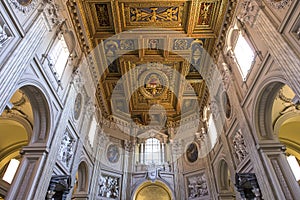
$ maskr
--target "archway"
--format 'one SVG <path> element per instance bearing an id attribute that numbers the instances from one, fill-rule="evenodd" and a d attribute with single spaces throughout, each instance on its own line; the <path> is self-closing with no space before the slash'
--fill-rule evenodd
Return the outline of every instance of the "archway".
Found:
<path id="1" fill-rule="evenodd" d="M 0 135 L 1 139 L 0 144 L 0 160 L 1 180 L 0 184 L 1 188 L 0 192 L 2 197 L 6 199 L 31 199 L 33 198 L 35 186 L 39 183 L 43 164 L 46 160 L 47 150 L 47 144 L 50 126 L 48 102 L 41 90 L 34 86 L 27 86 L 27 85 L 16 90 L 10 101 L 6 103 L 6 109 L 1 113 L 0 120 Z M 6 175 L 9 171 L 10 175 Z"/>
<path id="2" fill-rule="evenodd" d="M 76 199 L 78 197 L 84 197 L 85 195 L 88 196 L 88 190 L 89 176 L 88 167 L 85 161 L 81 161 L 78 167 L 78 171 L 77 171 L 75 176 L 76 180 L 73 191 L 72 198 Z"/>
<path id="3" fill-rule="evenodd" d="M 172 198 L 172 194 L 170 189 L 163 183 L 159 181 L 151 182 L 152 181 L 148 181 L 141 184 L 136 191 L 134 195 L 133 200 L 171 200 Z"/>
<path id="4" fill-rule="evenodd" d="M 21 161 L 21 157 L 20 152 L 23 147 L 28 145 L 30 139 L 32 134 L 33 120 L 33 114 L 31 105 L 28 98 L 22 90 L 17 90 L 6 107 L 6 108 L 0 117 L 0 177 L 1 177 L 0 184 L 1 189 L 0 194 L 1 198 L 5 198 L 10 188 L 16 173 Z"/>
<path id="5" fill-rule="evenodd" d="M 261 155 L 266 169 L 266 174 L 263 175 L 273 179 L 272 184 L 268 185 L 274 193 L 269 193 L 270 197 L 268 198 L 289 199 L 297 198 L 300 194 L 299 185 L 295 180 L 294 175 L 288 162 L 286 155 L 289 151 L 287 140 L 299 140 L 294 136 L 298 135 L 295 131 L 291 132 L 291 130 L 296 130 L 298 126 L 295 126 L 294 120 L 300 119 L 298 118 L 291 119 L 293 118 L 286 116 L 293 114 L 300 115 L 299 108 L 299 99 L 289 87 L 282 82 L 273 82 L 269 80 L 261 87 L 262 89 L 259 94 L 258 103 L 255 110 L 255 120 L 257 135 L 257 140 Z M 288 148 L 288 152 L 283 153 L 285 148 Z M 300 171 L 299 165 L 296 171 Z M 297 164 L 297 158 L 295 163 Z"/>
<path id="6" fill-rule="evenodd" d="M 285 145 L 287 157 L 288 161 L 298 183 L 300 183 L 300 169 L 299 165 L 300 161 L 300 98 L 296 96 L 289 86 L 285 85 L 277 92 L 277 95 L 273 103 L 272 112 L 272 121 L 274 125 L 274 137 L 278 138 L 281 143 Z"/>

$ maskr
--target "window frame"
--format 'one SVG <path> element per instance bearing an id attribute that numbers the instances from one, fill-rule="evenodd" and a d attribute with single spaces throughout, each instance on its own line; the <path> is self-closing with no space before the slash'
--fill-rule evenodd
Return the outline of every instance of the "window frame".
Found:
<path id="1" fill-rule="evenodd" d="M 246 34 L 243 34 L 241 30 L 237 32 L 238 33 L 233 49 L 234 58 L 235 62 L 238 67 L 238 69 L 243 80 L 244 81 L 246 81 L 255 63 L 256 55 L 255 50 L 252 44 L 245 35 Z M 238 44 L 241 38 L 242 39 L 244 40 L 241 42 L 248 46 L 243 46 L 244 50 L 246 48 L 251 51 L 251 54 L 253 54 L 249 56 L 253 58 L 249 58 L 249 63 L 246 63 L 250 66 L 247 66 L 247 69 L 243 69 L 246 67 L 244 65 L 243 67 L 240 61 L 240 60 L 245 59 L 245 57 L 241 58 L 239 55 L 238 57 L 236 51 L 237 45 L 240 47 L 237 47 L 241 50 L 242 47 Z"/>

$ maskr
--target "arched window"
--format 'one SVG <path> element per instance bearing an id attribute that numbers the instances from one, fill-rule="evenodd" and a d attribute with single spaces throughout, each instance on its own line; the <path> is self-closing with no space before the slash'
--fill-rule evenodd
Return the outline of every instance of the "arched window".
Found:
<path id="1" fill-rule="evenodd" d="M 239 33 L 236 44 L 235 43 L 234 51 L 235 57 L 241 73 L 241 74 L 244 80 L 245 79 L 253 63 L 255 56 L 254 52 L 245 38 L 241 33 Z"/>
<path id="2" fill-rule="evenodd" d="M 155 138 L 150 138 L 145 141 L 145 164 L 150 164 L 152 163 L 159 164 L 163 162 L 163 157 L 162 159 L 164 153 L 164 149 L 163 149 L 159 140 Z"/>

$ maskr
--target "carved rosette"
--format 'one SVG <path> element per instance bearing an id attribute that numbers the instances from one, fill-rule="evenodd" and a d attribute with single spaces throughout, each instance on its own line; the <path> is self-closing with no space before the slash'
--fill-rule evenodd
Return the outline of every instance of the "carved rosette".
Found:
<path id="1" fill-rule="evenodd" d="M 258 11 L 260 10 L 259 6 L 255 1 L 251 0 L 243 0 L 240 5 L 241 7 L 240 13 L 237 16 L 238 19 L 243 23 L 247 23 L 251 26 L 253 25 L 256 20 L 257 14 L 258 16 Z"/>
<path id="2" fill-rule="evenodd" d="M 233 148 L 234 154 L 238 161 L 239 160 L 240 162 L 244 160 L 244 159 L 248 154 L 246 147 L 244 138 L 242 134 L 241 129 L 239 129 L 235 134 L 233 138 Z"/>

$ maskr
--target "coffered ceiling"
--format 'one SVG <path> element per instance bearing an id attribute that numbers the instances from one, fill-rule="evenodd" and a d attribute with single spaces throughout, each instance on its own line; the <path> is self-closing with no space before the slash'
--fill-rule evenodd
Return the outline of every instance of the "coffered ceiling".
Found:
<path id="1" fill-rule="evenodd" d="M 194 0 L 190 1 L 176 0 L 153 0 L 149 1 L 143 0 L 125 0 L 115 1 L 93 0 L 78 1 L 74 0 L 68 2 L 70 12 L 73 18 L 81 44 L 86 53 L 93 52 L 92 60 L 96 65 L 94 72 L 98 80 L 96 97 L 104 117 L 116 116 L 126 119 L 130 118 L 139 124 L 159 123 L 163 119 L 175 121 L 197 110 L 201 111 L 208 101 L 209 93 L 205 82 L 198 69 L 208 67 L 207 60 L 216 58 L 219 52 L 219 47 L 223 45 L 226 29 L 231 19 L 235 5 L 235 1 L 213 0 Z M 161 112 L 166 112 L 164 117 Z"/>

